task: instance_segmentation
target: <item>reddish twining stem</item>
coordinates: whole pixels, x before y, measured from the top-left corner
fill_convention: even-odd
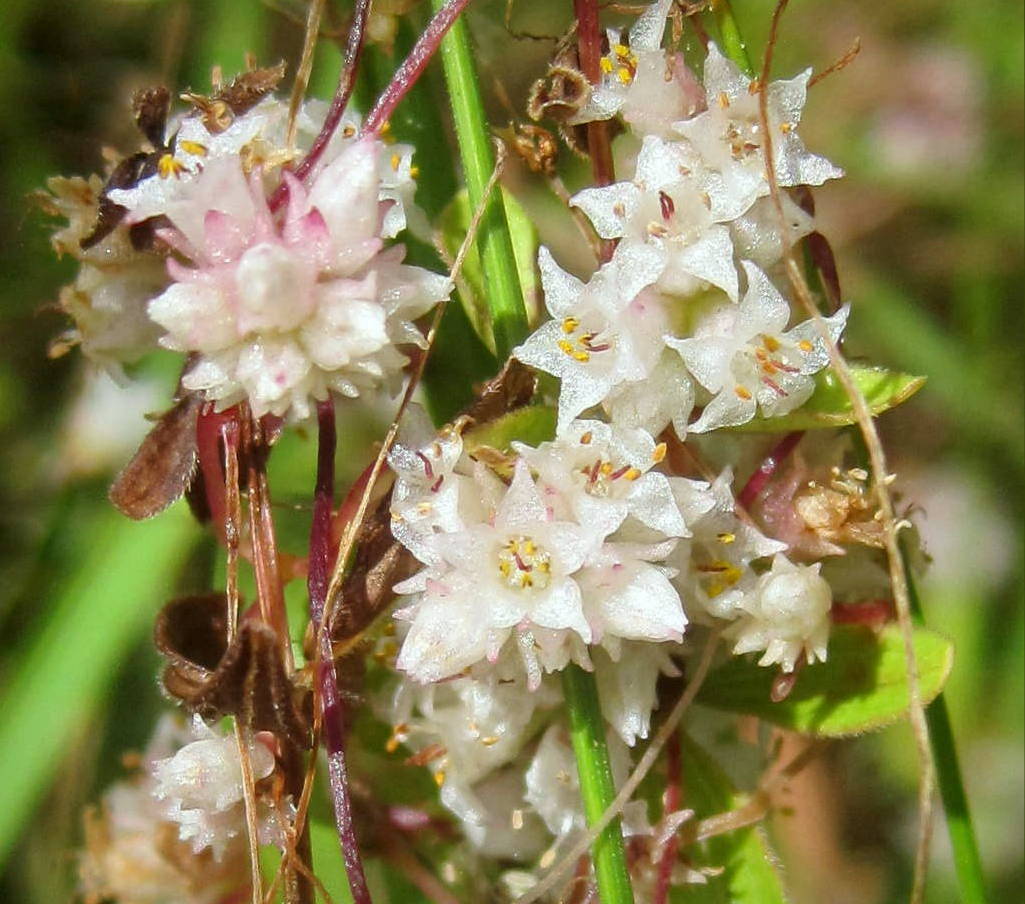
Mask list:
[[[582,72],[593,86],[601,81],[601,38],[597,0],[574,0],[574,8],[577,20],[578,53]],[[587,124],[587,139],[595,185],[602,186],[610,184],[614,181],[614,169],[607,121],[593,121]],[[616,243],[603,240],[600,245],[602,261],[608,261],[611,257]]]
[[[793,451],[804,435],[804,431],[795,431],[785,435],[770,452],[755,472],[751,476],[736,498],[738,502],[744,509],[750,507],[766,487],[780,466]]]
[[[367,117],[363,126],[363,134],[373,136],[380,132],[398,104],[415,84],[438,48],[445,34],[468,4],[470,0],[450,0],[447,4],[435,14],[405,60],[399,68]]]
[[[247,407],[242,405],[242,445],[246,455],[249,508],[249,523],[253,553],[253,563],[257,586],[258,603],[263,620],[275,630],[279,638],[286,666],[290,671],[293,666],[293,657],[284,599],[266,468],[266,462],[269,451],[263,425],[260,420],[252,417]]]
[[[355,0],[352,20],[348,35],[343,65],[336,91],[322,127],[305,157],[295,169],[295,174],[300,180],[308,176],[324,153],[347,107],[353,91],[364,41],[365,29],[371,6],[371,0]],[[270,200],[270,209],[277,212],[287,199],[287,185],[283,182],[276,189]]]
[[[663,797],[663,819],[680,809],[683,801],[683,787],[681,744],[678,731],[668,737],[666,744],[666,760],[667,782]],[[652,904],[668,904],[672,879],[672,874],[679,848],[679,836],[675,832],[666,842],[659,861],[654,894]]]
[[[196,429],[197,454],[200,472],[203,478],[204,489],[212,523],[221,542],[225,543],[225,528],[227,509],[225,494],[225,476],[221,448],[221,439],[222,431],[227,424],[238,421],[236,409],[230,409],[225,412],[216,412],[212,403],[208,403],[201,408],[197,418]]]
[[[317,639],[316,696],[320,710],[335,820],[344,863],[354,904],[370,904],[371,900],[362,865],[352,812],[345,753],[345,713],[340,694],[329,630],[322,625],[329,579],[333,566],[333,548],[331,527],[334,487],[334,462],[336,446],[336,429],[333,403],[330,399],[318,404],[318,453],[313,515],[310,539],[308,582],[310,620]]]

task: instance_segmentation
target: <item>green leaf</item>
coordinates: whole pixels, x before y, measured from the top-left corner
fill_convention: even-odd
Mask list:
[[[171,592],[176,575],[198,535],[186,507],[181,503],[148,523],[131,522],[112,509],[106,509],[91,522],[65,525],[65,529],[89,537],[89,554],[52,599],[39,600],[49,611],[40,631],[28,644],[24,657],[10,673],[11,678],[0,702],[0,745],[9,776],[17,776],[0,787],[0,862],[9,853],[23,825],[51,781],[73,738],[94,716],[128,650],[150,629],[153,614]]]
[[[758,417],[731,430],[742,432],[785,432],[845,426],[856,422],[850,401],[839,380],[830,367],[815,376],[815,391],[804,405],[787,415],[772,418]],[[922,388],[926,378],[888,370],[882,367],[851,364],[850,368],[856,384],[867,402],[874,417],[904,402]]]
[[[533,223],[519,202],[504,187],[500,187],[505,208],[516,267],[525,300],[536,297],[535,261],[537,256],[538,236]],[[461,275],[468,289],[465,295],[460,296],[469,319],[477,333],[493,353],[495,344],[485,292],[485,286],[478,249],[474,246],[466,256]],[[456,256],[469,228],[472,215],[467,189],[463,189],[456,194],[441,214],[438,223],[443,246],[451,259]],[[536,315],[536,311],[527,311],[532,320]]]
[[[899,627],[891,624],[878,634],[863,626],[842,626],[834,628],[830,642],[827,662],[803,667],[789,696],[782,702],[772,703],[770,693],[777,671],[757,665],[753,657],[731,659],[708,676],[697,698],[701,704],[728,711],[749,714],[803,734],[830,737],[850,736],[885,727],[905,715],[910,705],[903,643]],[[942,635],[918,627],[913,634],[923,703],[928,704],[939,694],[951,671],[954,653],[952,643]]]
[[[783,904],[786,898],[781,879],[774,865],[775,858],[761,827],[749,827],[714,837],[692,846],[687,852],[695,866],[723,867],[724,875],[709,877],[707,885],[693,884],[673,889],[669,898],[675,904]],[[694,810],[697,819],[705,818],[737,808],[746,802],[745,796],[737,792],[728,778],[709,754],[687,736],[682,734],[681,743],[686,806]]]
[[[508,413],[492,421],[467,431],[464,435],[464,446],[470,453],[483,445],[502,451],[508,451],[511,447],[511,442],[515,440],[534,446],[553,439],[555,435],[556,413],[554,409],[546,406],[537,405],[524,407]]]

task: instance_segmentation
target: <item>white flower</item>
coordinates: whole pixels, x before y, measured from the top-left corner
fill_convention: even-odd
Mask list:
[[[438,564],[440,560],[429,541],[436,531],[451,532],[459,530],[462,524],[459,514],[460,477],[453,472],[463,453],[463,443],[459,430],[448,426],[440,432],[435,431],[423,409],[418,405],[409,405],[397,439],[388,456],[388,463],[396,475],[391,501],[392,531],[394,536],[424,564]]]
[[[397,379],[406,360],[395,344],[424,341],[411,322],[450,292],[448,279],[402,263],[402,246],[382,250],[382,222],[393,202],[380,202],[379,160],[385,149],[379,141],[363,140],[350,145],[318,175],[308,192],[287,174],[290,196],[284,224],[279,227],[270,214],[260,181],[255,175],[247,182],[236,159],[214,159],[189,186],[184,199],[170,204],[168,216],[178,231],[167,236],[196,265],[190,269],[170,260],[168,267],[176,281],[149,305],[150,316],[168,331],[160,343],[175,350],[200,353],[182,383],[224,408],[246,400],[257,417],[268,413],[300,420],[309,415],[312,400],[326,398],[331,390],[352,397],[371,387]]]
[[[165,805],[165,817],[179,826],[179,838],[190,843],[195,854],[210,847],[215,858],[220,859],[229,841],[244,831],[243,797],[244,793],[242,770],[237,743],[233,737],[220,736],[205,726],[198,717],[193,721],[192,732],[195,740],[181,748],[171,757],[155,761],[151,767],[154,782],[152,795]],[[274,756],[264,744],[254,743],[250,748],[254,778],[258,781],[269,776],[275,767]],[[262,827],[269,833],[273,830],[267,821]]]
[[[667,293],[681,295],[693,294],[707,283],[722,289],[735,302],[738,289],[737,273],[733,261],[733,245],[728,228],[716,223],[729,218],[720,208],[721,189],[712,193],[708,188],[713,175],[700,179],[696,175],[702,168],[701,161],[685,143],[674,143],[650,135],[645,137],[637,162],[633,180],[581,191],[570,202],[588,214],[600,236],[606,239],[622,238],[622,244],[644,243],[659,255],[661,266],[656,288]]]
[[[619,426],[640,428],[655,436],[659,435],[670,423],[681,440],[687,433],[689,420],[694,404],[694,384],[679,355],[666,347],[649,376],[645,379],[622,384],[611,393],[605,404],[611,421]]]
[[[707,488],[702,482],[696,487],[682,478],[674,479],[673,486],[683,499],[690,497],[692,505],[708,506],[710,494],[712,503],[700,516],[689,521],[693,526],[693,537],[680,541],[668,561],[678,572],[675,581],[685,602],[690,617],[707,621],[709,616],[722,619],[734,619],[756,583],[757,576],[750,566],[752,561],[786,550],[785,544],[765,537],[756,529],[737,517],[731,488],[732,473],[728,468]]]
[[[75,329],[61,339],[79,345],[89,359],[106,370],[119,382],[124,382],[123,365],[137,360],[155,347],[159,331],[146,314],[146,303],[167,285],[168,280],[163,259],[155,254],[137,252],[132,246],[124,226],[120,226],[95,245],[83,251],[80,243],[95,227],[102,183],[97,175],[89,179],[53,177],[48,182],[49,193],[39,197],[47,213],[67,219],[67,224],[54,233],[51,243],[59,255],[69,254],[80,262],[80,268],[73,283],[63,288],[60,294],[60,306],[74,321]]]
[[[646,431],[590,420],[579,420],[571,423],[560,437],[535,449],[516,442],[513,447],[537,473],[546,498],[562,502],[568,515],[583,524],[599,525],[607,535],[618,529],[629,516],[668,537],[688,536],[689,532],[677,505],[666,475],[650,470],[663,460],[666,450],[665,444],[657,444]]]
[[[542,818],[551,833],[559,840],[584,829],[586,824],[581,799],[579,777],[574,753],[569,743],[568,733],[563,725],[556,723],[547,729],[541,740],[526,772],[526,800]],[[623,809],[622,831],[625,836],[650,833],[651,828],[646,819],[646,804],[640,800],[627,803]],[[607,741],[611,770],[617,786],[629,775],[630,761],[628,749],[615,734],[610,734]]]
[[[146,769],[187,739],[176,718],[163,716],[142,758],[142,769],[128,779],[116,783],[105,792],[99,811],[88,811],[85,820],[85,849],[79,857],[80,890],[87,900],[114,900],[128,904],[164,904],[187,901],[191,904],[218,904],[245,889],[249,878],[245,843],[241,834],[223,837],[222,857],[196,856],[190,846],[174,837],[175,824],[167,822],[166,807],[153,796],[153,778]]]
[[[776,206],[771,198],[761,198],[744,214],[729,223],[735,251],[738,258],[751,261],[767,271],[781,260],[785,251],[784,236]],[[786,227],[786,244],[792,246],[815,229],[813,217],[796,204],[785,192],[780,197]]]
[[[514,358],[561,378],[558,425],[560,431],[585,410],[602,402],[620,384],[645,379],[657,363],[663,345],[662,334],[666,328],[665,313],[643,289],[655,281],[661,268],[658,254],[646,246],[623,247],[585,283],[562,270],[545,247],[540,248],[538,259],[546,305],[552,318],[513,351]]]
[[[627,642],[622,645],[618,658],[612,658],[603,648],[594,652],[595,674],[604,717],[626,745],[633,746],[639,738],[648,738],[652,711],[657,707],[656,685],[660,674],[675,676],[680,674],[670,655],[673,645],[636,642]]]
[[[718,174],[713,184],[723,183],[730,202],[729,219],[744,214],[758,198],[768,194],[769,188],[765,174],[764,139],[760,122],[757,90],[750,79],[722,55],[714,43],[710,43],[704,69],[704,82],[708,108],[697,116],[674,124],[677,132],[691,143],[709,169]],[[772,137],[773,157],[779,186],[816,185],[843,175],[842,171],[823,158],[808,152],[797,133],[811,72],[810,68],[793,79],[772,82],[768,87],[768,124]]]
[[[436,550],[447,567],[429,576],[420,605],[398,657],[397,667],[422,682],[440,680],[484,657],[496,659],[500,647],[516,625],[577,632],[585,643],[592,639],[592,630],[584,615],[580,589],[574,577],[604,537],[568,521],[555,521],[536,487],[525,462],[520,461],[511,485],[490,520],[455,533],[435,535]],[[409,582],[396,588],[399,593],[409,588]]]
[[[690,430],[699,433],[745,423],[754,417],[759,407],[766,418],[783,415],[802,405],[813,392],[814,382],[811,377],[829,363],[828,351],[815,323],[809,320],[784,333],[791,312],[788,304],[760,269],[746,260],[743,264],[748,280],[748,289],[740,305],[724,304],[711,312],[700,322],[692,338],[681,339],[666,337],[667,344],[676,349],[694,377],[713,397]],[[825,320],[830,338],[835,343],[847,321],[847,306]]]
[[[608,119],[618,113],[633,130],[642,134],[668,134],[674,121],[693,115],[703,104],[703,90],[685,63],[682,54],[665,52],[661,47],[665,23],[673,0],[657,0],[644,11],[629,31],[628,46],[623,43],[619,29],[608,29],[607,34],[609,50],[600,60],[601,80],[593,89],[587,102],[569,122],[575,124]]]
[[[803,566],[792,564],[783,554],[776,554],[769,572],[760,577],[754,591],[746,596],[742,604],[743,612],[727,632],[735,641],[733,652],[739,654],[757,650],[765,650],[758,664],[765,666],[779,664],[784,672],[792,672],[803,653],[808,663],[826,660],[832,598],[831,586],[819,575],[820,565]]]
[[[496,662],[507,640],[515,635],[514,651],[520,655],[531,691],[541,685],[542,672],[564,668],[570,660],[591,668],[586,644],[602,643],[617,657],[621,640],[679,641],[687,623],[678,594],[669,581],[674,572],[660,564],[674,548],[674,539],[657,543],[607,542],[618,516],[607,510],[583,523],[573,513],[573,507],[546,484],[536,485],[525,460],[518,459],[511,486],[481,520],[454,533],[435,533],[430,540],[439,562],[395,588],[399,594],[418,594],[396,617],[412,622],[395,664],[418,682],[440,681],[482,661]],[[490,492],[486,480],[480,486],[485,499]],[[655,508],[666,509],[669,500],[660,500]]]

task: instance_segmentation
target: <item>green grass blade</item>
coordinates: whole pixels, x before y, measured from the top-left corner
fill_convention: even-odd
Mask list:
[[[477,211],[494,167],[495,158],[469,42],[468,32],[463,19],[458,19],[442,43],[441,54],[471,208]],[[485,208],[478,239],[488,306],[491,315],[498,359],[504,360],[515,345],[526,337],[528,326],[508,222],[501,193],[496,191],[491,196]],[[444,5],[444,0],[431,0],[436,11]]]
[[[753,77],[755,73],[743,38],[733,12],[730,0],[712,0],[712,9],[720,34],[720,48],[723,54],[742,70],[748,77]]]
[[[11,671],[12,679],[0,702],[0,743],[6,775],[15,777],[0,786],[0,864],[10,854],[19,834],[52,779],[71,740],[96,711],[128,649],[148,631],[155,606],[162,603],[197,534],[186,508],[180,504],[156,520],[142,524],[130,522],[112,509],[105,509],[88,528],[90,554],[53,599],[39,601],[51,610],[38,634],[28,644],[23,660]]]
[[[571,740],[577,762],[581,793],[587,824],[591,825],[599,820],[613,800],[616,792],[608,753],[603,719],[594,675],[571,663],[562,673],[564,691],[569,716]],[[634,899],[625,857],[620,818],[615,818],[594,840],[592,854],[599,895],[602,904],[633,904]]]
[[[926,709],[925,714],[936,767],[937,781],[944,808],[957,878],[961,892],[963,904],[984,904],[987,900],[981,860],[959,762],[949,711],[942,692]],[[913,618],[921,625],[924,619],[913,571],[908,560],[905,543],[901,543],[901,553],[904,563]]]

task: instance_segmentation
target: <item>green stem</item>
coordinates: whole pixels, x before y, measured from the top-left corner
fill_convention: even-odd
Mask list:
[[[980,856],[956,748],[952,726],[945,698],[941,692],[924,712],[936,766],[937,780],[946,817],[948,831],[963,904],[984,904],[987,900]],[[913,617],[918,624],[925,623],[920,600],[905,545],[902,541],[900,545]]]
[[[720,34],[720,48],[724,55],[751,78],[756,74],[748,54],[746,46],[735,18],[733,12],[730,0],[713,0],[712,8]]]
[[[598,821],[612,802],[616,792],[606,743],[605,730],[596,683],[593,674],[572,663],[562,672],[564,693],[569,716],[571,740],[577,763],[586,820],[589,826]],[[600,901],[604,904],[633,904],[634,898],[627,868],[620,821],[617,816],[594,840],[592,854]]]
[[[442,43],[441,54],[460,151],[471,211],[479,207],[495,164],[491,134],[486,117],[472,57],[466,23],[461,19],[456,21]],[[527,334],[528,326],[502,194],[496,190],[487,203],[478,234],[478,239],[488,307],[491,315],[497,356],[502,361]],[[444,5],[444,0],[431,0],[435,11]]]

